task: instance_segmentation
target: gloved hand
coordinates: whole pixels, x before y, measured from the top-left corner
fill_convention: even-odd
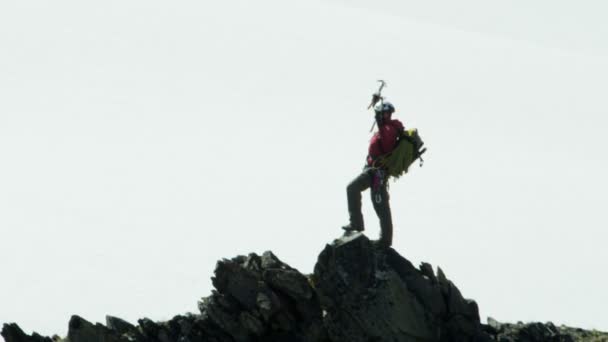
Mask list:
[[[375,105],[381,98],[380,94],[376,93],[375,92],[372,96],[372,103]]]
[[[377,92],[372,95],[372,100],[368,108],[369,109],[375,106],[382,98],[382,96]]]

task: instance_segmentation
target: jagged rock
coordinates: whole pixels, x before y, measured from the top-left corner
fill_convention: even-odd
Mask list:
[[[287,339],[298,341],[318,341],[324,330],[317,327],[322,326],[321,308],[312,288],[306,277],[280,260],[270,252],[266,252],[261,257],[255,254],[237,257],[230,260],[224,259],[217,264],[213,281],[216,291],[209,297],[203,299],[199,304],[203,319],[225,331],[236,341],[276,341]]]
[[[417,268],[393,249],[379,249],[362,234],[351,234],[343,237],[326,246],[319,256],[312,275],[307,276],[278,259],[271,251],[221,260],[217,264],[212,281],[215,288],[210,295],[198,301],[200,314],[177,315],[168,321],[156,322],[147,318],[141,318],[136,326],[117,317],[106,316],[106,325],[93,324],[78,316],[70,318],[68,335],[65,340],[55,336],[51,339],[35,333],[27,335],[15,324],[4,324],[1,334],[7,342],[246,342],[371,342],[376,341],[415,342],[533,342],[608,341],[608,334],[561,326],[557,327],[551,323],[504,324],[490,318],[487,324],[480,324],[478,304],[466,298],[439,267],[435,273],[431,264],[423,263]]]
[[[434,273],[432,266],[428,263],[424,262],[422,262],[419,268],[420,268],[421,273],[429,279],[434,284],[438,283],[437,282],[437,278]]]
[[[130,341],[126,338],[123,338],[116,332],[108,328],[101,324],[94,324],[77,315],[73,315],[69,321],[68,338],[69,342],[125,342]]]
[[[235,299],[246,309],[250,310],[256,308],[256,303],[257,294],[263,290],[264,284],[260,276],[254,272],[238,263],[238,260],[222,260],[217,263],[216,268],[215,275],[212,279],[213,286],[220,292],[229,295]]]
[[[284,263],[270,251],[267,251],[262,254],[261,259],[261,265],[262,269],[276,269],[293,270],[290,266]]]
[[[388,264],[399,275],[401,280],[407,284],[408,288],[420,301],[426,310],[430,312],[432,317],[444,317],[448,314],[447,305],[445,300],[446,296],[442,294],[441,285],[434,276],[431,264],[424,264],[419,272],[409,261],[401,256],[393,250],[389,249],[386,256],[386,260]]]
[[[556,327],[553,323],[549,322],[543,324],[538,322],[526,323],[518,322],[517,324],[501,323],[489,316],[486,327],[490,327],[493,331],[493,336],[495,341],[508,342],[574,342],[584,341],[593,342],[608,342],[608,333],[599,332],[594,330],[589,331],[578,328],[573,328],[565,326]]]
[[[139,328],[139,330],[144,337],[148,339],[152,339],[152,340],[156,339],[161,328],[157,323],[148,318],[143,318],[138,320]]]
[[[42,336],[35,332],[31,336],[24,333],[22,329],[15,323],[9,324],[3,324],[2,330],[0,334],[5,340],[5,342],[54,342],[51,338]]]
[[[475,314],[476,305],[464,300],[457,289],[445,276],[441,270],[439,280],[435,277],[429,264],[425,265],[419,270],[392,249],[378,250],[363,234],[353,234],[342,238],[327,246],[318,258],[314,273],[313,280],[323,308],[327,311],[325,323],[332,341],[443,341],[472,341],[486,337]]]
[[[268,269],[263,272],[263,279],[274,289],[284,293],[295,300],[307,300],[312,299],[313,291],[306,277],[297,271],[293,270],[273,269]]]
[[[241,312],[239,316],[239,324],[250,334],[254,336],[258,337],[263,335],[265,331],[265,327],[262,321],[258,318],[252,314],[248,312]]]
[[[320,298],[322,307],[326,310],[325,322],[331,341],[380,341],[385,339],[392,341],[437,341],[440,333],[427,318],[423,306],[408,289],[407,285],[401,281],[399,275],[394,269],[387,267],[385,255],[375,250],[370,241],[363,234],[355,234],[335,241],[332,245],[328,245],[319,256],[314,272],[313,281]]]
[[[120,318],[108,315],[106,315],[106,326],[110,329],[116,332],[121,335],[123,334],[132,333],[136,331],[136,327],[130,323]]]
[[[208,298],[206,304],[204,313],[212,322],[223,330],[223,331],[232,336],[233,339],[238,342],[243,341],[243,342],[250,341],[249,334],[246,328],[239,324],[239,311],[237,310],[232,311],[220,303],[221,294],[213,297]]]

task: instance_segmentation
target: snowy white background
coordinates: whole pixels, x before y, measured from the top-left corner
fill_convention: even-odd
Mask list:
[[[489,315],[501,321],[546,321],[608,331],[608,277],[607,158],[608,4],[600,1],[462,1],[458,2],[374,1],[117,1],[3,1],[0,5],[0,322],[17,322],[28,332],[66,335],[69,316],[76,313],[92,321],[104,322],[106,313],[133,321],[146,316],[158,321],[195,309],[198,298],[209,294],[216,259],[269,250],[304,273],[312,272],[316,257],[325,244],[341,234],[339,227],[347,221],[345,186],[362,168],[373,114],[364,111],[380,77],[389,81],[385,92],[407,127],[418,127],[429,149],[425,164],[391,186],[396,249],[416,264],[424,260],[441,267],[467,297],[478,300],[483,321]],[[379,227],[367,194],[363,194],[368,235],[376,239]]]

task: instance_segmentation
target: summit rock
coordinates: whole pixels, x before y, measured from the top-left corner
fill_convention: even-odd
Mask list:
[[[343,236],[327,245],[319,255],[312,275],[304,274],[286,264],[269,251],[259,255],[254,253],[218,261],[212,279],[214,289],[211,294],[198,302],[199,312],[178,315],[167,321],[156,322],[148,318],[139,319],[135,325],[115,316],[106,316],[106,324],[92,323],[77,315],[72,316],[68,325],[68,335],[62,338],[58,336],[46,337],[34,332],[28,336],[16,323],[4,324],[1,333],[6,342],[347,342],[368,342],[379,341],[402,342],[481,342],[608,341],[608,334],[565,327],[556,327],[550,323],[509,324],[490,319],[488,324],[481,324],[477,302],[464,297],[461,292],[440,268],[434,269],[429,263],[422,263],[418,268],[392,248],[381,248],[360,232]]]

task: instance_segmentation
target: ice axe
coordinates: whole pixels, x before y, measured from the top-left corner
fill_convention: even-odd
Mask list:
[[[383,99],[381,95],[381,93],[382,89],[386,86],[386,82],[383,80],[379,80],[377,81],[381,83],[377,92],[373,94],[372,100],[370,104],[367,109],[369,110],[371,108],[379,101]]]
[[[386,85],[386,82],[383,80],[379,80],[377,81],[381,83],[379,88],[377,92],[373,94],[371,103],[369,105],[367,109],[369,110],[371,108],[376,105],[376,103],[383,100],[383,97],[381,96],[381,92]],[[375,120],[370,130],[370,132],[372,132],[376,124]]]

